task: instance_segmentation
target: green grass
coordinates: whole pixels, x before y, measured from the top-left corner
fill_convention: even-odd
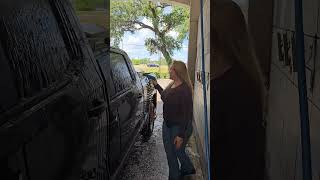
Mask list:
[[[143,64],[139,64],[141,65],[134,65],[134,67],[143,71],[147,73],[148,72],[155,72],[164,73],[168,73],[168,66],[164,65],[162,65],[159,67],[147,67],[147,65]]]

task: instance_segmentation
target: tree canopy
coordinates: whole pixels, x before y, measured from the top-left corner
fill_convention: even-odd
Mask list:
[[[167,63],[171,64],[172,60],[171,56],[173,55],[174,50],[178,50],[182,48],[183,39],[187,38],[189,26],[189,9],[185,7],[172,6],[168,4],[158,2],[158,3],[146,0],[112,0],[110,9],[111,19],[110,25],[111,33],[111,37],[113,40],[113,46],[118,47],[125,32],[129,32],[133,33],[142,29],[148,29],[154,32],[155,37],[148,37],[145,42],[145,45],[150,54],[154,54],[160,51],[163,55]],[[177,32],[179,36],[174,37],[169,34],[173,31]],[[150,25],[144,21],[145,19],[151,23]]]

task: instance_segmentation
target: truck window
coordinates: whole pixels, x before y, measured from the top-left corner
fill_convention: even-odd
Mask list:
[[[111,51],[110,55],[111,61],[110,60],[111,69],[111,73],[113,80],[114,85],[117,93],[122,91],[129,87],[130,87],[131,84],[133,79],[129,71],[128,65],[122,55],[117,53],[112,53]]]
[[[1,88],[5,88],[5,92],[1,96],[1,111],[7,111],[22,102],[28,102],[33,98],[40,98],[40,94],[46,93],[63,84],[68,65],[70,65],[71,59],[68,52],[70,46],[64,42],[63,31],[67,31],[71,34],[72,25],[68,24],[68,28],[58,28],[61,23],[57,19],[50,5],[47,1],[28,1],[28,7],[25,2],[23,11],[10,11],[11,14],[4,14],[0,21],[0,30],[2,34],[0,38],[1,50],[1,60],[3,59],[1,66],[1,81],[7,84],[1,84]],[[13,2],[11,7],[18,7]],[[56,0],[51,2],[59,3]],[[72,36],[68,39],[74,39]]]
[[[2,48],[1,43],[0,46],[0,60],[1,58],[0,65],[0,86],[2,90],[2,93],[0,93],[0,115],[3,111],[7,110],[17,104],[19,100],[19,95],[15,84],[15,80],[14,73],[10,67],[9,62],[5,56],[5,53]]]
[[[110,97],[113,97],[115,94],[115,88],[114,84],[112,80],[112,78],[110,78],[110,59],[109,61],[110,56],[106,55],[102,55],[104,56],[97,57],[97,60],[103,74],[104,78],[106,82],[107,87]]]

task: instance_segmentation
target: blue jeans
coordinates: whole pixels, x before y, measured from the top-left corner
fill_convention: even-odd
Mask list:
[[[176,126],[170,127],[170,128],[166,126],[165,121],[163,124],[162,131],[163,141],[168,163],[169,169],[169,180],[177,180],[181,179],[181,172],[188,172],[194,169],[194,167],[191,160],[186,153],[185,150],[186,145],[192,133],[192,124],[189,125],[186,131],[186,136],[181,147],[177,150],[174,144],[174,139],[177,135],[180,127]],[[180,161],[181,167],[179,168],[178,160]]]

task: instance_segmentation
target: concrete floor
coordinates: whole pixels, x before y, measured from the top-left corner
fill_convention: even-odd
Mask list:
[[[148,142],[144,142],[141,136],[138,137],[133,147],[132,148],[128,158],[125,163],[120,174],[119,180],[168,180],[168,168],[166,156],[162,140],[162,122],[163,124],[162,108],[163,104],[160,98],[160,95],[158,94],[157,118],[155,122],[154,132]],[[193,135],[190,139],[186,149],[187,152],[192,159],[196,168],[197,174],[193,176],[188,178],[194,180],[203,180],[202,172],[200,166],[199,160],[199,156],[196,149],[196,141]],[[157,82],[164,88],[171,81],[169,80],[161,79]]]

